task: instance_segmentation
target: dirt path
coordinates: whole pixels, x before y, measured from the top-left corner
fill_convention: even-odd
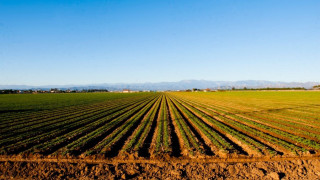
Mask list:
[[[106,164],[125,163],[144,163],[148,164],[171,163],[240,163],[263,162],[287,161],[294,160],[320,160],[320,155],[308,155],[306,156],[287,156],[283,157],[279,156],[271,157],[243,157],[221,158],[173,158],[162,160],[164,159],[145,159],[141,158],[137,159],[123,159],[119,158],[105,159],[100,159],[78,158],[39,158],[35,157],[25,158],[17,156],[0,156],[0,162],[4,162],[8,161],[15,162],[53,162],[60,163],[58,162],[65,163],[78,163],[97,164],[102,163]]]
[[[144,179],[148,178],[159,179],[269,179],[319,179],[320,175],[320,156],[289,157],[255,158],[204,159],[173,159],[164,161],[158,160],[119,160],[121,159],[105,160],[73,159],[34,158],[8,157],[0,156],[0,179]]]

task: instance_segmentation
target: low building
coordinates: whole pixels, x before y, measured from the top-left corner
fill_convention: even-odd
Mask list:
[[[55,88],[51,88],[50,93],[59,93],[61,91],[59,89]]]
[[[128,89],[123,89],[122,93],[123,92],[124,93],[128,93],[132,92]]]

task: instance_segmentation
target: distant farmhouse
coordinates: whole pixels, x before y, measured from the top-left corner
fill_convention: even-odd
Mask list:
[[[128,93],[132,92],[128,89],[123,89],[122,93],[123,92],[124,93]]]
[[[50,93],[59,93],[61,91],[59,89],[55,88],[51,88]]]

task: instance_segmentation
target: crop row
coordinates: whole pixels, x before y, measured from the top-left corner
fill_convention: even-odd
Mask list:
[[[121,105],[118,109],[113,109],[109,111],[102,109],[100,113],[83,116],[78,117],[73,119],[68,119],[64,121],[59,121],[58,123],[47,126],[42,128],[37,131],[29,131],[21,135],[15,136],[1,140],[2,146],[1,150],[4,150],[8,152],[16,152],[29,147],[49,141],[51,139],[58,139],[56,138],[67,133],[69,134],[69,132],[75,130],[84,126],[93,127],[91,123],[97,123],[100,119],[108,120],[120,113],[124,113],[135,107],[137,105],[133,105],[125,106]],[[148,98],[143,100],[142,102],[148,102]]]
[[[188,102],[189,104],[193,104],[194,108],[200,109],[208,115],[212,117],[217,120],[220,119],[221,122],[227,123],[232,126],[238,131],[248,135],[252,134],[251,138],[258,137],[262,138],[268,142],[267,144],[276,149],[280,150],[284,148],[290,151],[295,152],[299,152],[309,150],[318,150],[320,147],[317,140],[318,136],[314,129],[309,128],[309,131],[304,131],[310,126],[305,126],[294,129],[295,125],[291,122],[291,126],[288,126],[288,124],[285,120],[281,121],[275,121],[272,119],[267,119],[262,117],[258,118],[254,116],[249,116],[252,114],[246,113],[244,117],[244,115],[234,113],[230,113],[226,107],[218,108],[214,105],[208,103],[203,103],[200,101],[195,102],[195,98],[191,101],[186,97],[181,97],[180,95],[179,99],[183,98],[185,102]],[[260,113],[259,116],[263,116]]]
[[[16,154],[20,153],[59,156],[94,156],[104,158],[109,158],[117,156],[124,158],[182,156],[190,158],[204,157],[253,156],[272,156],[281,154],[288,155],[317,152],[320,148],[320,122],[317,113],[318,104],[314,102],[299,106],[297,99],[285,102],[280,98],[273,100],[264,98],[260,95],[255,96],[247,102],[240,96],[229,97],[225,95],[193,93],[147,93],[141,95],[129,96],[119,99],[115,98],[98,103],[31,112],[17,112],[17,119],[14,118],[14,112],[3,113],[0,118],[5,117],[0,124],[0,154]],[[230,101],[224,102],[225,99]]]

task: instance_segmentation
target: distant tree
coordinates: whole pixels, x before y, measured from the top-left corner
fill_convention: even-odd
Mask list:
[[[235,90],[235,87],[232,87],[232,90]]]
[[[320,85],[315,85],[317,86],[313,86],[313,89],[319,89],[320,87]]]

